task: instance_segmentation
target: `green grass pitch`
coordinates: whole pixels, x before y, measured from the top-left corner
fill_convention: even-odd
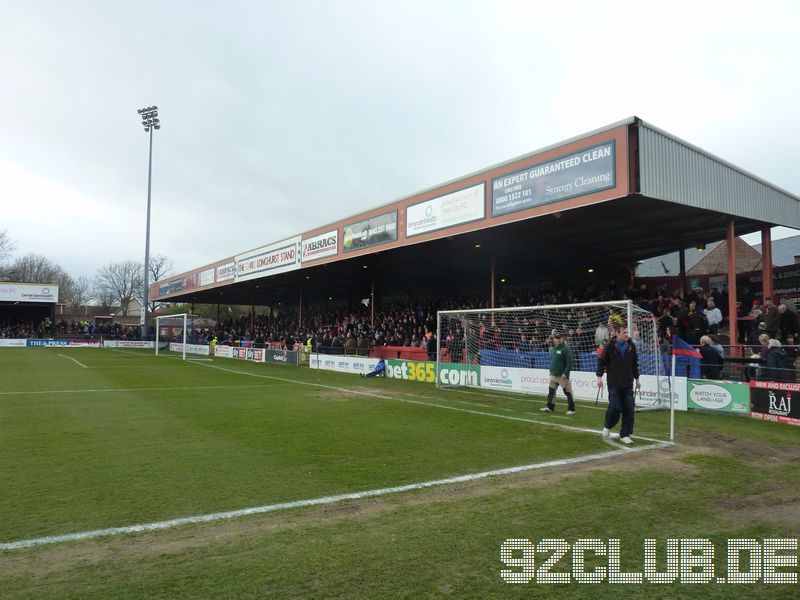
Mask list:
[[[563,400],[556,415],[539,415],[540,399],[438,390],[430,385],[393,380],[362,380],[349,375],[227,360],[183,361],[142,351],[43,348],[0,351],[0,543],[140,524],[419,483],[523,465],[620,451],[610,458],[417,490],[140,533],[0,551],[0,588],[2,597],[202,597],[325,596],[382,597],[529,595],[537,584],[510,586],[500,578],[499,546],[508,537],[621,538],[634,568],[643,537],[798,537],[797,510],[760,511],[765,492],[790,494],[800,477],[798,432],[791,427],[709,415],[678,415],[678,444],[669,448],[641,438],[632,454],[583,429],[600,430],[603,413],[591,404],[579,404],[577,416],[565,417]],[[664,441],[668,431],[667,413],[638,413],[636,434]],[[699,586],[698,595],[729,597],[739,586]],[[581,595],[575,585],[553,587],[553,593]],[[620,593],[618,587],[595,585],[597,595]],[[630,594],[653,592],[658,586],[623,588]],[[774,592],[776,588],[748,586],[748,595]]]

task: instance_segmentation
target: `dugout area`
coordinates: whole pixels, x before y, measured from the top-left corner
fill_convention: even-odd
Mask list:
[[[499,305],[502,298],[523,295],[539,286],[606,289],[612,282],[620,292],[632,282],[638,260],[759,231],[768,248],[770,227],[777,225],[800,228],[800,198],[635,117],[507,161],[301,235],[303,241],[325,231],[338,234],[338,246],[334,256],[300,263],[277,274],[248,279],[235,277],[220,281],[199,276],[223,265],[236,265],[237,255],[152,285],[150,294],[159,301],[293,307],[356,306],[374,293],[376,299],[469,296],[487,299],[490,307]],[[525,208],[508,211],[500,207],[499,187],[513,176],[558,163],[564,156],[577,156],[604,143],[613,149],[612,182],[604,188],[547,202],[547,191],[532,189],[533,196],[541,192],[544,200],[535,199]],[[484,218],[415,235],[408,235],[411,210],[418,205],[477,184],[485,186]],[[357,251],[345,251],[343,242],[348,225],[356,220],[396,212],[397,240],[375,244]],[[764,261],[764,281],[771,281],[771,261]],[[729,264],[735,264],[735,255],[729,255]]]

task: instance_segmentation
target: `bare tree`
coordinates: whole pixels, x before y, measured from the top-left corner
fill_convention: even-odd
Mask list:
[[[16,242],[11,239],[8,234],[8,230],[2,230],[0,233],[0,265],[7,259],[16,248]]]
[[[142,296],[143,279],[142,274],[142,263],[130,260],[117,263],[110,263],[98,270],[95,287],[97,297],[102,303],[110,297],[120,304],[123,316],[127,316],[130,302]]]
[[[149,279],[151,284],[159,281],[167,277],[172,273],[173,267],[173,263],[167,256],[158,254],[150,257],[149,266]],[[153,313],[158,307],[163,305],[163,303],[155,302],[149,302],[148,313]]]
[[[67,302],[73,293],[74,280],[63,268],[51,260],[43,256],[30,253],[14,260],[6,270],[6,275],[9,280],[32,283],[56,284],[59,288],[59,299]]]
[[[64,300],[68,302],[75,310],[88,303],[94,296],[92,288],[92,283],[86,276],[80,276],[77,278],[73,279],[69,290],[69,294],[64,296]]]

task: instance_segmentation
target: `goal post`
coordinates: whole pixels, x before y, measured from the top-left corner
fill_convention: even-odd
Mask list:
[[[464,388],[479,387],[484,389],[541,396],[546,395],[549,384],[550,351],[553,330],[559,330],[572,350],[574,362],[571,374],[573,393],[576,399],[594,401],[598,398],[595,375],[600,348],[611,339],[615,328],[625,325],[637,350],[642,388],[636,398],[637,410],[669,410],[671,405],[669,384],[663,358],[659,352],[656,318],[651,312],[637,306],[630,300],[486,309],[448,310],[437,313],[437,366],[436,386],[442,388]],[[479,377],[461,377],[453,371],[479,371]]]
[[[181,347],[182,359],[186,360],[187,336],[187,330],[189,314],[185,313],[171,315],[164,315],[156,317],[155,355],[159,356],[159,348],[162,338],[166,339],[167,344],[171,342],[173,338],[177,335],[181,338]]]

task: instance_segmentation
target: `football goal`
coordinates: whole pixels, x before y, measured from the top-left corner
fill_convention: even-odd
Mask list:
[[[156,325],[155,354],[159,356],[159,348],[162,343],[166,343],[166,348],[171,351],[175,350],[181,352],[183,361],[186,359],[187,345],[187,328],[189,315],[185,313],[171,315],[165,315],[156,317]]]
[[[575,399],[596,402],[600,399],[607,400],[604,388],[599,394],[595,374],[598,356],[617,328],[625,325],[638,351],[641,389],[636,396],[637,410],[668,410],[670,406],[670,389],[663,358],[659,352],[656,320],[652,313],[634,305],[632,301],[617,301],[504,308],[439,311],[438,318],[437,387],[478,387],[487,390],[546,396],[549,385],[550,350],[553,332],[557,330],[564,337],[574,356],[571,380]],[[479,372],[479,377],[458,377],[458,371]]]

